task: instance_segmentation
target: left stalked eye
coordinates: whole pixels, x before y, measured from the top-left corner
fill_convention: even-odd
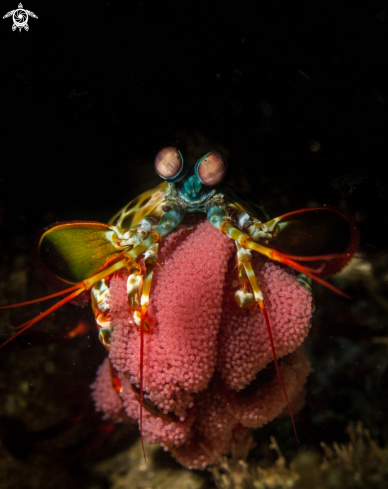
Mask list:
[[[214,152],[210,152],[199,162],[196,171],[198,177],[202,182],[204,184],[208,186],[214,186],[218,184],[225,178],[227,170],[227,164],[225,159],[218,153]]]
[[[155,159],[155,169],[159,176],[168,182],[173,181],[177,181],[184,176],[183,167],[183,159],[179,151],[174,147],[168,147],[161,150],[157,155]]]

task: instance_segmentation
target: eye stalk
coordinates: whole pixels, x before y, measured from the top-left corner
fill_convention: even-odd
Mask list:
[[[174,147],[168,147],[161,150],[157,155],[155,159],[155,169],[159,176],[163,179],[170,183],[179,181],[186,175],[186,171],[184,167],[183,157],[178,149]]]
[[[209,186],[213,186],[217,185],[225,178],[227,171],[227,163],[223,156],[216,152],[210,152],[203,157],[199,160],[197,162],[195,166],[195,174],[203,184]]]

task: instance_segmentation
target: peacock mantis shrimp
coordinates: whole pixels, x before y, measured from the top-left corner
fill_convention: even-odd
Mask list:
[[[234,241],[236,252],[236,283],[234,299],[240,309],[260,308],[265,322],[275,367],[296,434],[290,403],[280,370],[264,295],[252,266],[252,250],[270,260],[287,266],[297,271],[301,283],[311,279],[342,295],[347,296],[324,279],[342,270],[355,253],[358,243],[358,231],[351,217],[342,210],[327,206],[297,210],[263,222],[260,218],[264,209],[238,197],[233,190],[221,184],[227,174],[227,163],[219,153],[210,152],[197,161],[192,175],[188,175],[188,169],[179,150],[172,146],[159,151],[155,159],[155,170],[164,181],[155,188],[145,192],[132,201],[113,217],[108,224],[84,221],[57,224],[45,231],[38,244],[42,264],[67,285],[66,289],[36,300],[3,307],[1,309],[25,305],[61,296],[66,296],[40,315],[19,326],[17,332],[3,343],[2,347],[46,316],[84,292],[90,291],[91,301],[102,344],[109,350],[112,336],[112,327],[109,300],[110,283],[112,278],[123,271],[127,274],[126,291],[129,309],[135,326],[139,331],[139,384],[132,387],[139,403],[139,424],[142,433],[143,408],[157,416],[166,416],[144,396],[144,336],[152,332],[153,324],[148,312],[153,274],[157,264],[160,244],[177,229],[194,227],[202,215],[218,231]]]

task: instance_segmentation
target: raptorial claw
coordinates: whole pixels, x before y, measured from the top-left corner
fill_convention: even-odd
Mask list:
[[[153,223],[150,218],[144,218],[137,226],[126,231],[119,236],[119,242],[120,246],[125,247],[133,247],[139,244],[147,238],[150,233],[152,229]],[[113,228],[117,229],[116,227]]]
[[[263,223],[259,220],[250,216],[245,212],[241,212],[237,218],[237,224],[239,229],[250,236],[253,240],[266,239],[271,239],[274,233],[271,231],[266,223]]]

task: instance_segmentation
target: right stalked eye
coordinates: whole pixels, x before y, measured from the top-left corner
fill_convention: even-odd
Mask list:
[[[168,147],[161,150],[157,155],[155,159],[155,169],[159,176],[168,182],[175,182],[179,180],[185,176],[183,161],[183,158],[179,150],[174,147]]]
[[[208,186],[213,186],[217,185],[225,178],[227,171],[227,164],[225,159],[219,153],[215,152],[210,152],[203,157],[197,161],[195,168],[196,175],[200,179],[202,183]]]

